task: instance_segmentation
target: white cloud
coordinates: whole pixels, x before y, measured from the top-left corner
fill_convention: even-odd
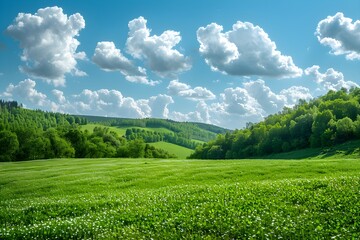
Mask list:
[[[86,59],[85,52],[76,52],[77,48],[81,43],[75,37],[79,35],[79,31],[85,27],[85,21],[79,13],[74,14],[69,17],[63,13],[62,8],[56,7],[48,7],[43,9],[39,9],[34,15],[27,13],[19,13],[13,23],[7,28],[6,32],[15,39],[20,42],[20,46],[23,50],[21,58],[26,64],[19,68],[24,72],[33,77],[40,78],[56,86],[65,86],[65,74],[70,73],[77,76],[82,76],[87,75],[76,67],[78,59]]]
[[[140,83],[153,86],[159,83],[159,81],[148,80],[146,74],[146,70],[140,67],[136,67],[132,62],[121,53],[120,49],[116,49],[114,42],[108,42],[102,41],[104,42],[98,42],[92,59],[99,67],[106,71],[120,71],[125,77],[125,79],[131,82]]]
[[[280,91],[280,95],[284,96],[286,99],[286,106],[288,107],[292,107],[298,103],[300,99],[301,100],[305,100],[308,101],[312,99],[313,97],[311,94],[309,89],[305,87],[299,86],[293,86],[287,89],[284,89]]]
[[[146,77],[148,76],[126,76],[125,79],[130,82],[139,83],[152,86],[158,85],[160,82],[161,81],[156,81],[150,80]]]
[[[160,36],[154,35],[150,35],[151,30],[146,27],[147,20],[142,17],[140,17],[129,22],[128,26],[129,28],[128,38],[126,44],[127,52],[137,59],[145,60],[150,69],[155,72],[160,76],[164,77],[167,76],[173,76],[179,73],[189,70],[191,67],[190,60],[177,50],[173,48],[182,40],[179,32],[168,30],[163,32]]]
[[[230,88],[226,88],[220,95],[219,101],[208,104],[203,101],[200,101],[197,106],[195,111],[187,113],[173,112],[170,116],[176,120],[206,122],[232,129],[244,127],[247,122],[258,122],[262,120],[267,116],[281,111],[285,106],[290,107],[298,103],[299,99],[308,100],[312,98],[309,89],[299,86],[294,86],[287,89],[283,89],[279,94],[274,93],[265,83],[262,79],[255,81],[250,81],[243,84],[243,87]]]
[[[356,59],[360,59],[360,21],[358,20],[354,22],[351,18],[346,18],[343,13],[339,12],[333,16],[329,16],[319,22],[315,33],[320,43],[331,48],[331,53],[335,55],[346,55],[346,59],[352,60]]]
[[[66,103],[66,99],[63,92],[59,90],[55,89],[53,91],[52,89],[52,93],[55,97],[58,103],[59,102],[60,104],[64,104]]]
[[[123,55],[120,50],[116,48],[114,42],[109,42],[103,41],[97,43],[93,57],[93,61],[104,70],[109,71],[119,71],[125,75],[130,75],[143,76],[145,75],[144,70],[139,67],[135,67],[132,62]]]
[[[17,85],[10,83],[6,90],[2,95],[10,99],[18,99],[27,101],[38,106],[45,106],[48,102],[47,96],[43,93],[39,92],[35,89],[36,83],[36,82],[30,79],[25,79],[27,80],[22,81]]]
[[[256,81],[252,81],[244,83],[244,87],[249,95],[255,99],[260,105],[264,112],[265,111],[267,115],[269,114],[273,114],[277,112],[283,108],[287,102],[286,103],[287,98],[285,96],[276,94],[273,92],[271,90],[268,86],[266,86],[264,81],[262,80],[258,80]]]
[[[313,66],[306,69],[305,70],[305,74],[309,76],[313,77],[314,81],[320,86],[321,86],[321,89],[326,91],[331,90],[339,90],[343,88],[349,89],[353,87],[358,87],[360,86],[356,83],[351,81],[345,81],[343,73],[337,71],[332,68],[326,69],[328,70],[324,73],[320,73],[319,69],[321,68],[317,65],[313,65]]]
[[[282,55],[276,48],[276,44],[272,41],[264,30],[258,26],[254,26],[252,23],[239,21],[233,25],[233,29],[227,32],[223,32],[223,27],[215,23],[211,23],[205,27],[200,27],[197,31],[197,38],[200,44],[199,50],[206,62],[212,69],[229,75],[248,76],[254,75],[259,76],[266,76],[287,78],[292,77],[298,77],[302,75],[302,70],[294,64],[291,57]]]
[[[193,100],[212,100],[216,98],[216,96],[209,90],[203,87],[199,87],[191,88],[191,86],[187,84],[179,82],[178,80],[172,80],[169,84],[167,88],[168,90],[168,94],[178,96],[184,97]]]
[[[259,114],[263,113],[261,106],[255,98],[251,96],[247,90],[243,88],[238,87],[236,88],[228,88],[223,91],[225,92],[221,94],[221,100],[222,98],[221,106],[216,106],[219,110],[224,111],[228,113],[241,115],[250,114]]]
[[[54,112],[69,112],[69,110],[74,108],[72,104],[68,101],[66,99],[63,92],[55,89],[51,91],[56,100],[55,102],[50,100],[47,95],[41,92],[36,89],[36,82],[30,79],[26,79],[21,81],[16,85],[12,84],[12,83],[8,85],[5,92],[3,92],[0,96],[10,100],[16,100],[24,105],[24,106],[32,108],[38,108]]]
[[[125,97],[121,92],[116,90],[102,89],[94,91],[86,89],[79,94],[74,96],[73,105],[76,107],[71,111],[75,111],[80,114],[90,114],[94,115],[118,117],[133,118],[146,118],[150,117],[163,118],[167,118],[169,112],[168,105],[174,102],[170,96],[160,94],[149,98],[150,99],[142,99],[136,100],[130,97]]]
[[[171,114],[171,118],[176,121],[178,121],[185,122],[183,121],[192,122],[200,122],[211,123],[210,118],[209,108],[207,104],[205,102],[201,101],[197,104],[195,111],[187,113],[183,113],[175,111],[174,110]]]
[[[114,90],[102,89],[94,91],[88,89],[84,89],[82,92],[74,97],[74,104],[77,108],[78,113],[89,113],[94,115],[107,116],[113,116],[135,118],[141,118],[148,117],[142,110],[134,99],[129,97],[124,97],[120,91]]]
[[[36,82],[30,79],[19,82],[17,85],[9,84],[5,92],[0,93],[0,97],[9,100],[16,100],[28,107],[33,108],[40,108],[44,110],[58,112],[64,112],[74,114],[95,115],[102,116],[132,118],[146,118],[150,117],[163,118],[169,118],[169,111],[168,106],[174,102],[171,96],[160,94],[156,96],[153,96],[148,99],[136,99],[124,96],[121,92],[116,90],[102,89],[93,91],[88,89],[85,89],[78,94],[71,96],[65,97],[65,93],[54,88],[51,92],[54,98],[54,101],[50,100],[46,94],[39,92],[36,88]]]
[[[168,104],[174,103],[174,102],[171,96],[161,94],[157,96],[150,97],[149,102],[149,107],[152,109],[151,116],[157,118],[168,118],[169,114]]]

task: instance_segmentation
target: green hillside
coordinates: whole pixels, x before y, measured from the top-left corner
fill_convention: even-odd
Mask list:
[[[90,116],[84,116],[90,123],[81,127],[83,130],[87,130],[91,132],[95,127],[100,126],[105,127],[112,131],[116,132],[119,136],[123,136],[128,140],[142,139],[146,143],[151,143],[152,146],[156,146],[169,152],[169,153],[174,154],[180,158],[185,158],[194,152],[187,149],[194,149],[198,146],[202,145],[207,141],[214,138],[221,133],[230,132],[230,131],[219,127],[207,124],[197,123],[177,122],[169,120],[159,119],[133,119],[113,118]],[[162,148],[162,142],[169,143],[170,148],[168,149]],[[180,146],[176,148],[174,145]]]
[[[202,123],[181,122],[177,122],[172,120],[166,119],[157,119],[153,118],[137,119],[117,118],[111,117],[89,116],[78,116],[86,119],[92,123],[98,123],[102,125],[111,126],[115,126],[121,128],[134,128],[138,127],[142,129],[166,129],[181,136],[189,139],[198,140],[206,142],[214,138],[218,134],[229,132],[230,130],[226,129],[213,125]]]
[[[224,161],[198,160],[109,159],[61,159],[7,163],[0,163],[0,239],[246,239],[360,239],[360,226],[357,222],[360,218],[360,160],[335,159],[290,161],[286,160],[228,160]]]
[[[247,124],[247,128],[220,135],[205,145],[199,146],[191,157],[195,159],[233,159],[256,158],[266,158],[269,156],[285,153],[297,152],[301,153],[310,152],[317,152],[321,155],[323,154],[316,149],[327,149],[349,141],[360,139],[360,88],[354,88],[349,91],[343,89],[336,92],[331,90],[325,95],[307,102],[301,101],[294,108],[284,108],[282,112],[266,117],[264,121],[254,124]],[[315,155],[311,154],[309,156],[313,157]]]
[[[93,124],[87,125],[87,119],[66,114],[45,112],[40,110],[33,110],[25,109],[15,101],[8,102],[0,100],[0,162],[4,161],[21,161],[39,159],[64,158],[109,158],[113,157],[148,158],[172,158],[177,157],[163,149],[158,149],[145,143],[141,138],[125,138],[124,135],[127,131],[113,127],[107,127]],[[188,143],[179,138],[173,138],[181,143]],[[149,134],[144,131],[144,135],[153,135],[153,131]],[[133,133],[140,129],[134,129]]]
[[[161,142],[154,142],[149,144],[159,149],[163,149],[181,159],[185,159],[189,156],[194,152],[194,150],[187,148],[175,144],[159,141]],[[115,127],[109,126],[111,127],[107,127],[110,131],[114,131],[115,132],[120,136],[124,136],[128,128],[124,127],[120,128],[121,127]],[[136,127],[137,129],[156,132],[163,132],[167,133],[171,131],[170,130],[163,128],[144,128]],[[84,130],[87,130],[92,133],[95,127],[103,126],[100,124],[87,124],[80,127]],[[194,139],[195,142],[202,143],[201,141],[195,140]]]
[[[330,147],[318,148],[310,148],[298,150],[293,151],[289,152],[274,154],[269,155],[264,157],[266,159],[304,159],[308,158],[315,159],[359,159],[360,157],[360,140],[355,140],[351,141],[348,141],[344,143],[336,145]]]
[[[170,154],[174,155],[178,158],[185,159],[189,156],[194,152],[194,150],[171,143],[161,141],[158,141],[154,142],[149,142],[150,145],[155,147],[159,149],[162,149],[166,151]],[[167,129],[163,128],[145,128],[137,127],[133,128],[121,127],[106,126],[110,132],[111,131],[115,132],[120,136],[125,136],[126,134],[126,130],[129,129],[137,129],[141,131],[143,130],[147,132],[161,133],[170,134],[174,134],[174,133]],[[91,123],[81,126],[81,129],[85,131],[86,130],[92,133],[96,127],[105,127],[99,123],[95,124]],[[204,143],[198,140],[190,140],[197,144],[202,144]]]
[[[163,142],[154,142],[156,143],[151,143],[149,144],[159,149],[163,149],[170,153],[170,154],[174,154],[176,156],[181,159],[185,159],[189,156],[195,151],[191,149],[190,149],[177,145],[171,143]]]
[[[90,132],[93,132],[95,127],[105,127],[103,126],[98,124],[94,124],[90,123],[89,124],[83,125],[82,124],[81,129],[85,131],[86,130]],[[116,132],[119,136],[123,136],[125,135],[126,129],[124,128],[110,127],[106,127],[111,131]]]

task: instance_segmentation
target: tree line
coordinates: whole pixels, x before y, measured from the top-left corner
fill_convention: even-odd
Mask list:
[[[80,125],[87,124],[87,119],[82,117],[65,114],[46,112],[38,110],[30,110],[22,108],[21,104],[14,101],[8,102],[1,100],[0,103],[0,161],[20,161],[36,159],[61,158],[71,158],[73,157],[80,158],[123,157],[138,158],[136,157],[155,158],[167,158],[176,157],[161,149],[157,149],[147,144],[141,139],[128,140],[105,127],[96,127],[92,133],[80,130]]]
[[[325,95],[309,102],[301,101],[293,108],[284,108],[282,112],[266,117],[265,120],[256,124],[249,123],[246,128],[234,131],[232,133],[220,134],[213,140],[196,148],[195,152],[189,158],[218,159],[238,159],[254,157],[259,157],[275,153],[278,153],[307,148],[328,147],[354,139],[360,139],[360,88],[354,88],[349,91],[342,89],[338,91],[330,91]]]
[[[177,122],[172,120],[166,119],[156,119],[152,118],[138,119],[114,118],[101,117],[97,116],[83,116],[90,122],[99,123],[105,125],[119,127],[134,128],[138,127],[143,128],[164,128],[169,130],[175,133],[179,137],[189,139],[194,139],[202,141],[207,142],[215,138],[217,134],[222,133],[229,131],[229,130],[216,126],[208,124],[202,123],[181,122]]]
[[[162,141],[175,144],[181,146],[192,149],[194,149],[200,144],[196,142],[195,142],[191,139],[188,138],[188,136],[185,136],[181,133],[168,133],[153,131],[147,131],[143,129],[133,128],[129,128],[128,130],[127,128],[125,135],[126,139],[131,140],[139,139],[140,138],[144,140],[147,143],[157,142]]]

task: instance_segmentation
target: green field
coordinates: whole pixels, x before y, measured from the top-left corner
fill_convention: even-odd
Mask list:
[[[166,150],[167,151],[172,154],[175,154],[178,158],[182,159],[186,159],[190,154],[194,152],[194,150],[183,147],[175,144],[164,142],[157,142],[155,143],[148,143],[151,145],[157,148]]]
[[[237,160],[226,161],[188,160],[110,159],[56,159],[50,160],[9,163],[0,163],[0,239],[181,239],[281,239],[358,239],[360,235],[360,160],[333,159],[319,160]]]
[[[110,131],[114,131],[115,132],[120,136],[124,136],[126,132],[126,128],[121,128],[109,126],[107,126],[96,124],[88,124],[84,125],[81,125],[81,129],[84,130],[88,130],[89,132],[93,132],[93,129],[96,127],[105,127],[109,128]]]
[[[125,134],[127,129],[133,129],[131,128],[137,129],[154,132],[167,133],[173,133],[173,132],[167,129],[163,128],[150,128],[132,127],[122,127],[106,126],[99,124],[85,124],[87,125],[83,125],[80,127],[84,130],[89,130],[87,131],[92,132],[95,127],[106,127],[110,129],[110,131],[114,131],[115,132],[120,136],[126,135]]]
[[[178,158],[183,159],[187,158],[190,154],[194,152],[194,150],[174,144],[165,142],[154,142],[156,143],[151,143],[149,144],[157,148],[166,150],[168,152],[177,156]],[[106,127],[115,132],[120,136],[124,136],[126,132],[127,127],[120,127],[106,126],[98,124],[89,124],[85,125],[82,125],[81,128],[83,131],[88,130],[89,132],[93,132],[94,127]],[[173,132],[167,129],[163,128],[150,128],[130,127],[132,128],[155,132],[166,133],[173,133]],[[192,140],[199,143],[204,143],[204,142],[197,140]]]

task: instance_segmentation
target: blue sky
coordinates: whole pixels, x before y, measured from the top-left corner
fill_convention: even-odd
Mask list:
[[[246,122],[258,122],[268,115],[282,110],[284,106],[291,107],[300,99],[308,100],[323,94],[330,90],[357,87],[360,81],[360,2],[355,0],[339,1],[194,1],[151,1],[147,0],[119,1],[74,1],[70,0],[56,1],[5,1],[0,1],[0,98],[19,101],[29,108],[78,114],[141,118],[147,117],[166,118],[182,121],[194,121],[210,123],[233,129],[245,127]]]

